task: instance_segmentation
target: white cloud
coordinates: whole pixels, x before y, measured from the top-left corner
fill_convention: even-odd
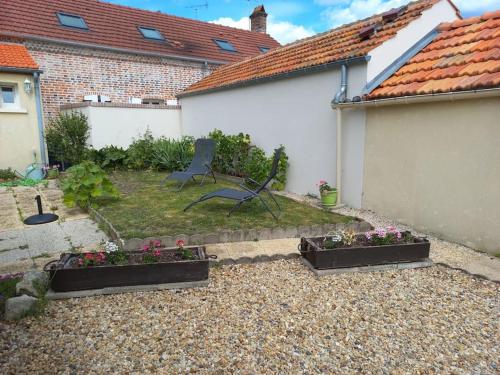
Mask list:
[[[315,33],[311,28],[307,28],[301,25],[296,25],[290,22],[277,20],[270,14],[267,19],[267,32],[275,39],[282,44],[286,44],[294,41],[300,39],[314,35]],[[250,26],[249,19],[248,17],[244,17],[238,20],[233,19],[229,17],[223,17],[209,22],[218,24],[242,29],[249,30]]]
[[[479,14],[488,11],[496,10],[500,9],[500,0],[482,0],[478,1],[466,0],[452,0],[457,7],[464,13],[470,13]]]

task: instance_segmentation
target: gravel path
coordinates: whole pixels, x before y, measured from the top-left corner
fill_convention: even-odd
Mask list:
[[[217,374],[240,373],[322,374],[327,373],[420,373],[495,374],[499,365],[499,285],[485,280],[474,278],[462,272],[438,266],[426,269],[379,273],[347,274],[316,279],[297,259],[258,264],[212,268],[210,286],[202,289],[116,295],[50,302],[46,315],[9,324],[0,322],[0,373],[177,373]]]

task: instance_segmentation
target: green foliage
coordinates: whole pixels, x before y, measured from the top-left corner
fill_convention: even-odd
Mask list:
[[[5,301],[10,298],[16,296],[16,284],[22,279],[22,275],[16,277],[9,278],[0,281],[0,318],[2,318],[4,313],[5,305]]]
[[[107,253],[107,258],[108,262],[114,265],[125,264],[129,263],[128,262],[129,258],[128,254],[124,251],[123,250],[119,250],[111,253]]]
[[[6,168],[8,169],[0,169],[0,180],[9,180],[16,179],[17,177],[15,173],[11,168]]]
[[[154,141],[152,147],[152,153],[151,166],[157,170],[164,170],[173,171],[186,169],[189,165],[193,157],[194,151],[194,137],[184,137],[179,141],[171,139],[161,138]]]
[[[127,150],[127,156],[126,164],[129,168],[139,170],[143,170],[151,168],[151,162],[153,154],[153,149],[154,139],[150,131],[148,129],[143,136],[138,138],[134,140]]]
[[[251,145],[250,135],[241,133],[237,135],[224,135],[221,130],[216,129],[209,134],[209,138],[215,139],[216,145],[216,152],[212,166],[214,170],[218,171],[219,173],[243,177],[245,174],[244,168],[248,158]]]
[[[61,113],[51,121],[46,130],[46,139],[48,151],[55,158],[63,162],[68,162],[72,164],[78,163],[85,159],[86,153],[86,143],[89,132],[89,127],[87,117],[83,114],[77,111],[69,113]]]
[[[209,134],[209,137],[215,140],[217,146],[216,153],[213,164],[213,169],[219,173],[251,178],[256,181],[263,182],[270,173],[272,165],[273,155],[267,156],[263,150],[255,145],[251,145],[251,140],[249,134],[227,135],[223,134],[220,130],[216,129]],[[273,182],[271,187],[276,190],[283,190],[286,184],[286,178],[288,166],[288,157],[283,150],[278,167],[278,172]]]
[[[114,170],[123,168],[125,166],[127,159],[127,151],[120,147],[112,146],[106,146],[99,150],[91,149],[88,152],[88,160],[92,161],[101,167],[107,169],[114,169]]]
[[[29,186],[27,187],[35,186],[39,184],[43,184],[47,181],[40,180],[36,180],[27,178],[23,179],[19,179],[17,180],[0,183],[0,187],[6,187],[25,186]]]
[[[117,190],[101,168],[93,162],[85,161],[68,169],[67,177],[62,181],[62,189],[64,193],[64,203],[69,207],[73,207],[77,205],[82,208],[87,208],[90,206],[97,206],[97,198],[116,198],[120,195]]]

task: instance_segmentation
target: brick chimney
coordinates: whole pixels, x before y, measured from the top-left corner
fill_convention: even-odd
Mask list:
[[[265,10],[264,5],[260,5],[255,8],[253,12],[250,16],[251,24],[251,31],[261,32],[262,33],[266,33],[266,29],[267,23],[266,19],[268,15]]]

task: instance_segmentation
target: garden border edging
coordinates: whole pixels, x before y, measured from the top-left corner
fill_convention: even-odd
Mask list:
[[[120,234],[107,219],[93,208],[89,208],[89,214],[104,230],[112,239],[120,244],[124,250],[129,251],[139,249],[143,245],[149,244],[150,240],[160,240],[164,246],[169,247],[176,246],[176,240],[183,240],[186,245],[206,245],[210,244],[279,239],[322,236],[334,231],[349,229],[357,233],[368,231],[372,229],[371,224],[363,220],[356,219],[356,221],[349,223],[328,224],[307,226],[266,228],[260,229],[238,230],[227,230],[218,232],[187,235],[181,233],[174,236],[163,236],[155,237],[123,239]]]

